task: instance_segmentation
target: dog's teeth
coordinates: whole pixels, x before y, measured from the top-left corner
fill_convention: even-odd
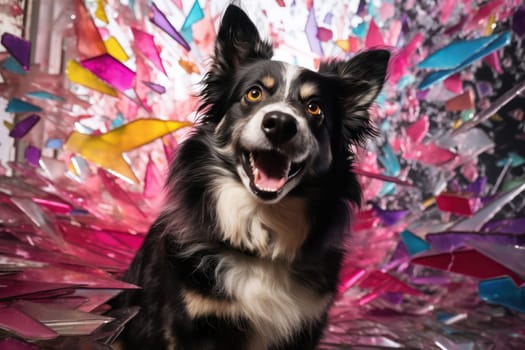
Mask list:
[[[250,152],[249,157],[250,164],[253,170],[255,167],[255,165],[253,153]]]

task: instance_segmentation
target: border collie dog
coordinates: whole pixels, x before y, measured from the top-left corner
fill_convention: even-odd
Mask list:
[[[272,46],[261,39],[254,24],[240,8],[230,4],[225,13],[219,29],[211,68],[203,80],[201,117],[190,137],[181,145],[171,166],[167,187],[169,191],[166,207],[152,227],[124,279],[141,286],[141,290],[126,292],[121,299],[121,306],[138,305],[141,309],[121,336],[124,349],[173,350],[256,350],[315,349],[326,323],[327,313],[336,293],[343,252],[343,242],[348,233],[351,206],[360,204],[361,191],[352,169],[353,154],[350,146],[364,142],[375,131],[369,120],[368,109],[383,87],[390,53],[384,50],[371,50],[355,55],[351,60],[322,62],[317,72],[272,60]]]

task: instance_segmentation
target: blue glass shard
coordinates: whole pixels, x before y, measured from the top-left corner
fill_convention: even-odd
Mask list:
[[[45,147],[51,149],[61,149],[63,145],[63,141],[61,139],[55,138],[51,138],[46,142]]]
[[[10,56],[2,63],[2,67],[8,71],[17,74],[21,75],[25,75],[27,73],[24,69],[17,60],[16,60],[11,56]]]
[[[426,251],[430,250],[430,246],[429,243],[407,230],[401,232],[400,235],[403,242],[406,247],[408,252],[410,256]]]
[[[5,110],[6,112],[17,113],[37,112],[41,112],[42,110],[41,108],[37,106],[19,99],[17,98],[13,98],[11,99],[10,99],[7,106]]]
[[[196,0],[193,5],[184,22],[182,26],[182,31],[183,31],[188,28],[189,28],[195,23],[203,19],[204,18],[204,14],[198,0]]]
[[[517,167],[522,165],[525,164],[525,159],[516,153],[514,152],[510,152],[506,158],[498,160],[495,164],[499,167],[505,167],[508,163],[510,167]]]
[[[502,305],[515,310],[525,313],[525,287],[518,288],[514,282],[510,277],[503,277],[479,282],[478,287],[478,291],[481,298],[487,302]]]
[[[368,23],[364,21],[353,28],[352,29],[352,33],[357,37],[363,39],[365,38],[368,31]]]
[[[26,96],[31,97],[36,99],[47,100],[60,101],[64,101],[64,98],[61,97],[53,94],[46,91],[35,91],[33,92],[28,92],[27,91]]]
[[[388,142],[383,145],[381,149],[383,154],[379,156],[379,160],[385,169],[385,175],[394,176],[398,176],[400,172],[400,165],[398,160],[393,150]]]
[[[115,118],[111,122],[111,126],[110,124],[111,129],[113,129],[121,126],[124,125],[125,121],[125,119],[122,113],[120,111]]]

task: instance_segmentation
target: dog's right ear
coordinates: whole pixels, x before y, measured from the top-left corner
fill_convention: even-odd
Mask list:
[[[270,59],[273,55],[273,49],[269,43],[262,40],[255,25],[249,18],[243,10],[234,5],[229,5],[222,19],[217,36],[215,50],[215,60],[223,71],[233,71],[242,64],[257,59]]]

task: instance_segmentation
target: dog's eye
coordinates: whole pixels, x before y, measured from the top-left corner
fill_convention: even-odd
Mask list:
[[[319,116],[322,112],[321,108],[320,107],[317,103],[313,102],[309,102],[311,103],[308,103],[307,108],[306,107],[308,113],[313,116]]]
[[[252,87],[245,95],[246,100],[250,102],[258,102],[262,99],[263,95],[261,88],[257,87]]]

